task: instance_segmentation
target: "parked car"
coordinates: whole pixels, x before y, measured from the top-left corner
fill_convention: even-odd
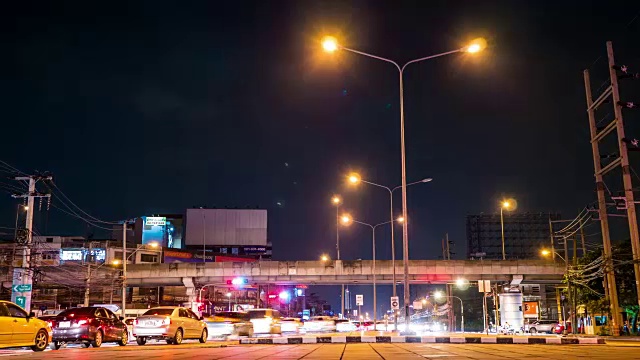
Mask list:
[[[133,334],[138,345],[145,345],[148,339],[164,340],[169,344],[180,345],[184,339],[198,339],[201,343],[205,343],[208,338],[207,324],[191,310],[183,307],[157,307],[148,310],[134,321]]]
[[[335,319],[328,316],[314,316],[304,323],[304,328],[306,332],[329,332],[336,331],[336,323]]]
[[[298,333],[300,329],[303,325],[300,319],[298,318],[282,318],[281,321],[281,329],[282,333]]]
[[[556,334],[563,334],[565,329],[565,324],[558,322],[554,328],[553,332]],[[568,333],[571,333],[572,331],[571,321],[566,321],[566,329]]]
[[[531,334],[542,333],[553,333],[555,328],[558,323],[558,320],[537,320],[532,323],[525,325],[525,331]]]
[[[249,314],[245,312],[223,311],[225,312],[219,312],[211,316],[205,313],[203,317],[207,326],[208,332],[210,338],[218,338],[232,335],[253,337],[254,332],[253,327],[253,323],[250,321]]]
[[[125,318],[124,322],[127,327],[128,335],[128,341],[135,341],[135,336],[133,336],[133,326],[136,318],[134,317],[129,317]]]
[[[92,346],[99,347],[106,342],[113,342],[117,343],[121,346],[125,346],[128,342],[128,334],[126,326],[122,320],[122,318],[118,318],[113,312],[105,308],[99,307],[81,307],[68,309],[60,313],[52,321],[53,335],[52,337],[51,348],[57,351],[64,343],[81,343],[86,347]]]
[[[36,318],[34,312],[28,313],[16,304],[8,301],[0,301],[0,348],[11,347],[29,347],[34,351],[41,351],[45,350],[51,340],[51,328],[47,322]]]
[[[254,333],[259,334],[282,334],[281,325],[281,316],[279,311],[271,309],[252,309],[248,311],[250,320],[253,325]]]

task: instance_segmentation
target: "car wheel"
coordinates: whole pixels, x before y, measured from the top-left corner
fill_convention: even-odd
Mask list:
[[[62,344],[58,341],[53,341],[55,342],[50,343],[50,348],[53,350],[59,350]]]
[[[32,350],[37,352],[44,351],[46,348],[48,344],[48,335],[47,331],[40,329],[37,333],[35,337],[35,340],[34,344],[31,348]]]
[[[94,339],[91,343],[91,345],[95,348],[97,348],[101,346],[103,341],[103,335],[101,330],[98,330],[95,335]]]
[[[531,328],[529,331],[530,334],[536,334],[537,332],[536,328]]]
[[[176,333],[171,341],[174,345],[179,345],[182,343],[183,337],[183,333],[182,329],[178,329],[176,332]]]
[[[200,338],[199,337],[199,342],[202,343],[206,343],[206,342],[208,338],[208,334],[207,329],[203,329],[203,331]]]
[[[146,343],[146,338],[144,337],[138,337],[137,336],[136,341],[139,346],[144,346]]]
[[[128,343],[128,333],[125,329],[122,333],[122,337],[120,341],[118,343],[119,346],[126,346]]]

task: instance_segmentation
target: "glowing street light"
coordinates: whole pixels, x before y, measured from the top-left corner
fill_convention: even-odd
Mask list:
[[[342,201],[342,200],[339,195],[334,195],[331,200],[333,204],[334,205],[338,206],[341,205]]]
[[[339,49],[339,46],[336,38],[331,36],[326,36],[322,41],[322,45],[323,49],[327,52],[334,52]]]
[[[544,249],[540,251],[541,255],[546,257],[550,255],[551,255],[551,251],[547,249]]]
[[[486,39],[482,38],[478,38],[473,40],[470,44],[465,47],[464,50],[465,51],[469,53],[477,53],[485,49],[487,45]]]
[[[147,244],[152,248],[157,248],[159,246],[158,242],[151,242]]]
[[[438,299],[442,299],[444,295],[443,294],[441,291],[437,291],[435,292],[434,293],[434,298],[440,300]]]
[[[464,279],[457,279],[456,281],[456,285],[459,287],[461,287],[465,285],[466,284],[466,280]]]
[[[112,263],[114,265],[118,265],[120,264],[120,260],[113,260]]]
[[[351,216],[352,215],[347,214],[343,214],[340,218],[341,223],[344,225],[350,225],[353,220]]]
[[[348,177],[347,179],[349,183],[355,185],[361,182],[361,178],[359,174],[355,173],[351,173]]]
[[[322,255],[321,256],[321,261],[325,262],[329,260],[329,256],[325,254],[324,254]]]

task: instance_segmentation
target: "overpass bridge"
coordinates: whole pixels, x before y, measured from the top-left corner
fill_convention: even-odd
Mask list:
[[[246,278],[250,284],[296,285],[300,284],[313,285],[372,284],[373,267],[372,260],[359,260],[354,261],[336,260],[332,261],[278,261],[150,264],[127,265],[127,283],[129,287],[187,286],[187,294],[193,296],[196,289],[205,284],[215,284],[226,285],[226,281],[238,277]],[[439,284],[450,283],[462,278],[469,281],[486,280],[497,281],[516,285],[522,283],[549,284],[560,284],[565,272],[564,264],[541,260],[409,260],[409,281],[413,284]],[[378,260],[376,264],[376,283],[381,284],[392,284],[393,269],[391,260]],[[396,281],[401,284],[403,278],[403,261],[396,261]]]

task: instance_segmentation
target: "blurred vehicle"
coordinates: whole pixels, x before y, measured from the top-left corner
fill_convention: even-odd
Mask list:
[[[303,325],[300,319],[296,318],[282,318],[281,321],[281,329],[282,333],[298,333],[300,329]]]
[[[134,321],[133,334],[138,345],[145,345],[148,339],[164,340],[169,344],[180,345],[184,339],[198,339],[201,343],[205,343],[208,338],[207,324],[191,310],[181,307],[157,307],[148,310]]]
[[[53,335],[52,337],[51,348],[57,351],[64,343],[82,343],[85,348],[90,346],[99,347],[105,342],[115,342],[124,347],[128,342],[128,334],[126,326],[112,311],[101,307],[83,307],[68,309],[60,313],[52,321]]]
[[[554,328],[553,333],[558,334],[563,334],[565,330],[565,324],[561,323],[558,322]],[[570,321],[566,321],[566,329],[568,333],[572,332],[571,322]]]
[[[376,326],[375,329],[379,331],[389,331],[393,329],[394,324],[384,320],[379,320],[376,322]]]
[[[416,333],[423,333],[429,331],[430,331],[430,326],[428,323],[422,322],[411,322],[409,325],[409,330]]]
[[[133,326],[136,318],[132,317],[127,317],[129,318],[125,318],[124,322],[127,327],[128,335],[128,341],[133,341],[135,340],[135,336],[133,336]]]
[[[525,331],[531,334],[542,333],[553,333],[555,328],[558,324],[558,320],[537,320],[532,323],[525,325]]]
[[[347,319],[339,319],[335,320],[336,327],[336,331],[339,332],[350,332],[357,331],[357,327],[355,323]]]
[[[251,323],[252,321],[254,333],[259,334],[282,334],[281,325],[281,316],[279,311],[271,309],[252,309],[248,311],[248,312]]]
[[[316,316],[312,317],[304,323],[304,330],[307,332],[329,332],[336,331],[336,320],[328,316]]]
[[[244,312],[222,311],[224,312],[219,312],[212,316],[203,313],[203,317],[207,326],[208,332],[210,338],[218,338],[232,335],[252,337],[254,333],[253,324],[250,320],[248,313]]]
[[[34,351],[42,351],[46,349],[51,339],[51,328],[47,322],[36,318],[34,312],[28,313],[16,304],[8,301],[0,301],[0,348],[11,347],[29,347]]]

